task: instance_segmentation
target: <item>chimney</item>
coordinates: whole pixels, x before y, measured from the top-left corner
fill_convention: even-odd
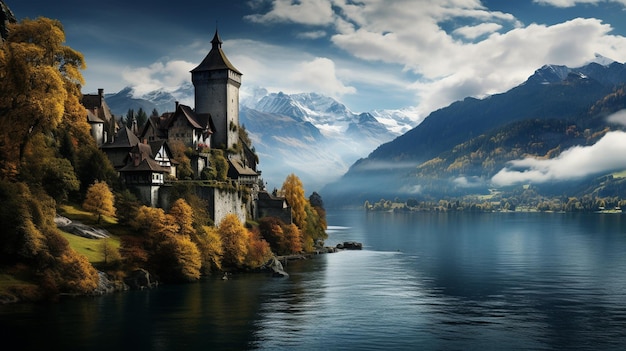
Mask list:
[[[175,111],[179,110],[178,109],[179,103],[179,101],[175,101]]]
[[[100,105],[102,105],[102,102],[104,98],[104,89],[100,88],[98,89],[98,93]]]

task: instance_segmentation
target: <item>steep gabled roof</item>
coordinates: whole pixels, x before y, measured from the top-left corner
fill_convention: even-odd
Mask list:
[[[258,176],[258,173],[256,172],[251,168],[246,166],[240,158],[238,158],[232,157],[234,158],[229,158],[228,161],[230,165],[230,169],[235,171],[237,173],[236,176]],[[235,176],[235,173],[231,175]]]
[[[87,109],[87,117],[88,123],[104,123],[104,121],[94,114],[91,110]]]
[[[241,75],[242,73],[236,69],[232,63],[228,59],[224,53],[221,48],[222,42],[220,38],[217,29],[214,36],[211,42],[212,44],[212,48],[202,62],[195,68],[191,72],[211,71],[218,70],[222,70],[227,69],[235,72]]]
[[[174,121],[178,118],[185,118],[188,122],[193,128],[203,130],[207,129],[211,129],[209,121],[210,121],[210,114],[196,114],[194,110],[190,107],[186,105],[179,104],[175,113],[168,118],[162,126],[165,129],[169,129]]]
[[[139,172],[148,171],[162,173],[167,173],[170,171],[166,168],[161,166],[154,160],[148,157],[149,158],[144,158],[136,167],[131,161],[125,166],[118,171],[120,172]]]
[[[139,139],[129,128],[125,126],[125,127],[120,129],[117,134],[113,143],[105,144],[101,148],[130,148],[140,143]]]
[[[113,115],[109,107],[104,98],[104,92],[100,88],[98,94],[85,94],[82,96],[81,103],[87,110],[91,112],[104,122],[106,122],[114,120]]]

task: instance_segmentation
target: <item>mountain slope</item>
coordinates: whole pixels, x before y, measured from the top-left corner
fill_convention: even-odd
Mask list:
[[[382,145],[372,152],[367,158],[357,161],[339,181],[325,187],[322,194],[329,203],[336,199],[338,204],[344,204],[349,199],[356,205],[366,199],[377,200],[382,196],[389,197],[418,193],[426,196],[428,192],[437,189],[436,195],[446,194],[451,195],[456,191],[463,192],[452,183],[444,183],[450,180],[440,165],[428,175],[420,173],[417,167],[428,161],[430,166],[437,160],[446,160],[451,157],[450,153],[461,145],[488,133],[512,127],[515,123],[528,120],[537,121],[535,127],[530,127],[525,133],[538,133],[540,127],[545,121],[560,120],[579,125],[579,128],[588,128],[589,111],[594,104],[615,90],[617,85],[626,83],[626,69],[623,64],[615,63],[603,66],[594,62],[581,68],[573,69],[562,66],[545,66],[538,70],[524,83],[506,92],[483,99],[467,98],[430,114],[421,124],[390,142]],[[483,166],[462,168],[467,180],[477,176],[485,176]],[[528,139],[534,134],[525,135],[521,134],[514,137]],[[499,166],[511,159],[502,158]]]

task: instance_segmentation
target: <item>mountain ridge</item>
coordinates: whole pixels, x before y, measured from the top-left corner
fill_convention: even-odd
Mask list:
[[[547,121],[552,120],[563,120],[583,128],[590,118],[591,107],[626,83],[626,68],[623,64],[612,62],[605,65],[594,62],[574,69],[563,66],[546,65],[537,70],[523,83],[505,92],[480,99],[469,97],[433,112],[414,128],[377,148],[366,157],[355,162],[341,179],[324,187],[322,192],[328,202],[336,201],[341,204],[350,198],[354,204],[367,199],[378,200],[382,195],[391,198],[412,193],[427,196],[429,187],[434,188],[433,183],[437,183],[437,196],[451,196],[458,187],[450,182],[444,192],[440,180],[446,177],[443,173],[426,178],[420,178],[416,171],[419,166],[442,157],[463,143],[497,129],[527,120]],[[470,173],[465,178],[469,179],[477,175]]]

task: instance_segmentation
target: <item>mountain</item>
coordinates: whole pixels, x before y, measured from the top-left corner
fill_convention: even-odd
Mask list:
[[[355,114],[344,105],[334,99],[316,93],[287,94],[281,93],[261,94],[257,91],[256,97],[244,100],[240,109],[240,123],[248,130],[260,159],[259,167],[263,170],[263,178],[277,187],[281,187],[282,182],[288,174],[294,173],[302,180],[307,190],[318,190],[327,183],[335,180],[347,171],[349,165],[381,144],[394,138],[399,134],[389,129],[372,115],[368,113]]]
[[[581,67],[572,69],[564,66],[548,65],[540,68],[522,84],[504,93],[493,95],[483,99],[467,98],[433,112],[414,128],[393,140],[378,147],[369,156],[354,163],[341,179],[325,187],[321,192],[327,202],[339,205],[351,204],[362,204],[364,200],[375,200],[400,196],[413,195],[438,197],[463,194],[467,189],[466,185],[482,184],[482,191],[487,191],[492,173],[486,172],[486,165],[492,165],[494,173],[511,160],[523,157],[522,150],[531,155],[545,156],[552,148],[563,151],[566,147],[592,140],[587,138],[559,139],[570,128],[576,128],[577,132],[587,129],[589,133],[599,132],[608,127],[602,118],[608,112],[616,112],[619,106],[600,108],[598,104],[626,83],[626,67],[619,63],[602,64],[593,62]],[[495,150],[495,145],[504,140],[512,141],[512,145],[497,150],[503,154],[493,155],[489,161],[484,150]],[[537,137],[542,148],[533,151],[528,142]],[[506,153],[518,147],[518,151]]]
[[[116,93],[109,93],[105,94],[105,99],[113,114],[117,116],[125,116],[130,108],[137,112],[141,107],[149,116],[155,108],[161,114],[167,112],[173,112],[177,101],[187,105],[191,105],[193,101],[193,86],[190,82],[183,85],[172,90],[160,89],[143,93],[138,93],[134,87],[128,86]]]
[[[259,167],[263,177],[270,187],[280,187],[288,174],[294,173],[302,180],[307,191],[319,190],[326,183],[336,180],[348,170],[350,164],[363,157],[381,144],[391,140],[420,122],[413,110],[379,110],[371,112],[355,113],[335,99],[316,93],[287,94],[283,93],[268,93],[267,89],[255,87],[242,95],[240,103],[240,124],[244,126],[250,135],[255,149],[260,159]],[[176,101],[189,105],[193,105],[193,87],[190,83],[173,90],[162,89],[145,93],[139,93],[132,87],[127,87],[116,93],[105,95],[106,102],[116,116],[124,116],[130,108],[136,111],[141,108],[149,114],[155,109],[160,113],[172,111]]]

